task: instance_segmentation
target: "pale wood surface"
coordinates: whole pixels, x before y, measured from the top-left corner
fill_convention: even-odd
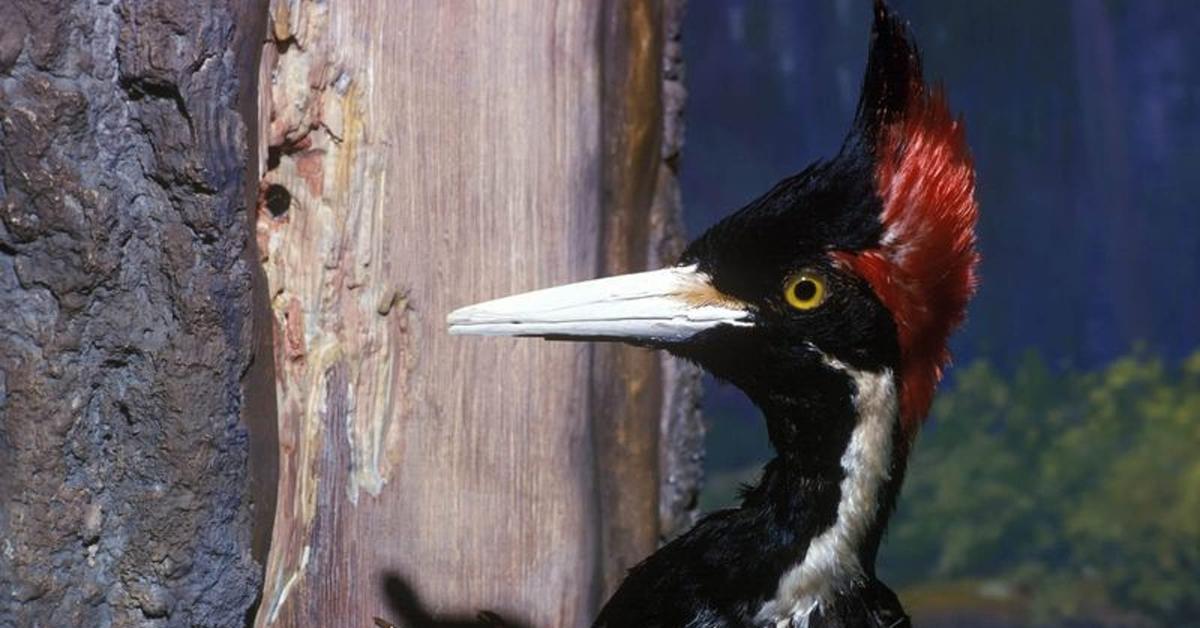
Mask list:
[[[676,232],[662,227],[660,156],[660,9],[639,2],[631,20],[613,2],[432,2],[276,0],[272,5],[273,38],[264,55],[262,94],[264,182],[258,232],[275,315],[281,478],[276,521],[258,626],[368,626],[375,615],[403,625],[393,594],[400,579],[430,615],[463,619],[484,608],[534,626],[585,626],[622,572],[653,549],[659,537],[659,414],[679,401],[652,353],[598,351],[587,344],[449,337],[443,319],[452,308],[495,296],[644,267]],[[613,81],[638,91],[616,107],[601,105],[626,92]],[[627,140],[601,140],[622,119]],[[632,55],[614,55],[614,46],[632,46]]]

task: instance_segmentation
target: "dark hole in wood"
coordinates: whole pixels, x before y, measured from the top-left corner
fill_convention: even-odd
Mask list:
[[[281,217],[287,212],[290,207],[291,201],[291,195],[287,188],[281,185],[276,184],[272,184],[267,187],[265,194],[266,207],[273,217],[277,218]]]
[[[268,147],[267,167],[267,171],[276,169],[279,165],[283,152],[283,147],[278,145]]]

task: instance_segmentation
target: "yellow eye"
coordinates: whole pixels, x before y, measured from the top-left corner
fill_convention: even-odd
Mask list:
[[[826,295],[826,287],[824,278],[818,273],[811,271],[802,271],[789,277],[784,286],[784,296],[789,305],[799,310],[811,310],[822,304]]]

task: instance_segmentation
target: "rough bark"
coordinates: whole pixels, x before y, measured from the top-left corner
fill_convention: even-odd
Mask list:
[[[368,625],[375,614],[403,626],[470,617],[479,609],[498,610],[507,620],[539,626],[585,626],[618,576],[677,528],[694,502],[696,455],[672,450],[676,443],[695,444],[694,372],[645,351],[512,339],[449,338],[444,316],[453,307],[508,293],[660,264],[679,252],[678,202],[672,166],[679,141],[664,142],[663,95],[663,20],[678,13],[651,3],[448,3],[275,0],[263,68],[264,163],[259,232],[275,315],[282,460],[278,515],[258,625]]]
[[[0,625],[97,626],[101,625],[228,626],[241,624],[256,595],[261,572],[251,553],[252,504],[247,493],[248,407],[270,412],[270,390],[246,393],[243,377],[261,372],[252,366],[252,278],[246,205],[247,126],[237,107],[247,92],[245,67],[258,50],[242,44],[253,37],[260,6],[254,2],[10,0],[0,6],[0,313]]]
[[[689,529],[698,518],[698,497],[703,478],[705,428],[700,409],[702,373],[698,365],[663,354],[660,356],[663,388],[659,421],[659,541],[669,540]],[[649,219],[651,227],[649,267],[656,267],[675,262],[680,256],[687,241],[682,219],[682,205],[678,174],[684,142],[684,124],[683,117],[686,94],[681,41],[685,0],[663,0],[662,79],[663,137],[661,144],[662,167],[657,170],[655,196]]]

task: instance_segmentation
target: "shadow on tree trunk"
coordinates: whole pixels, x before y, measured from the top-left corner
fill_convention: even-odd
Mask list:
[[[406,579],[396,572],[384,572],[381,582],[385,598],[391,610],[401,623],[397,625],[377,616],[373,621],[380,628],[468,628],[533,628],[532,624],[522,621],[502,617],[490,611],[481,611],[472,617],[462,616],[436,617],[429,613],[415,591]]]

